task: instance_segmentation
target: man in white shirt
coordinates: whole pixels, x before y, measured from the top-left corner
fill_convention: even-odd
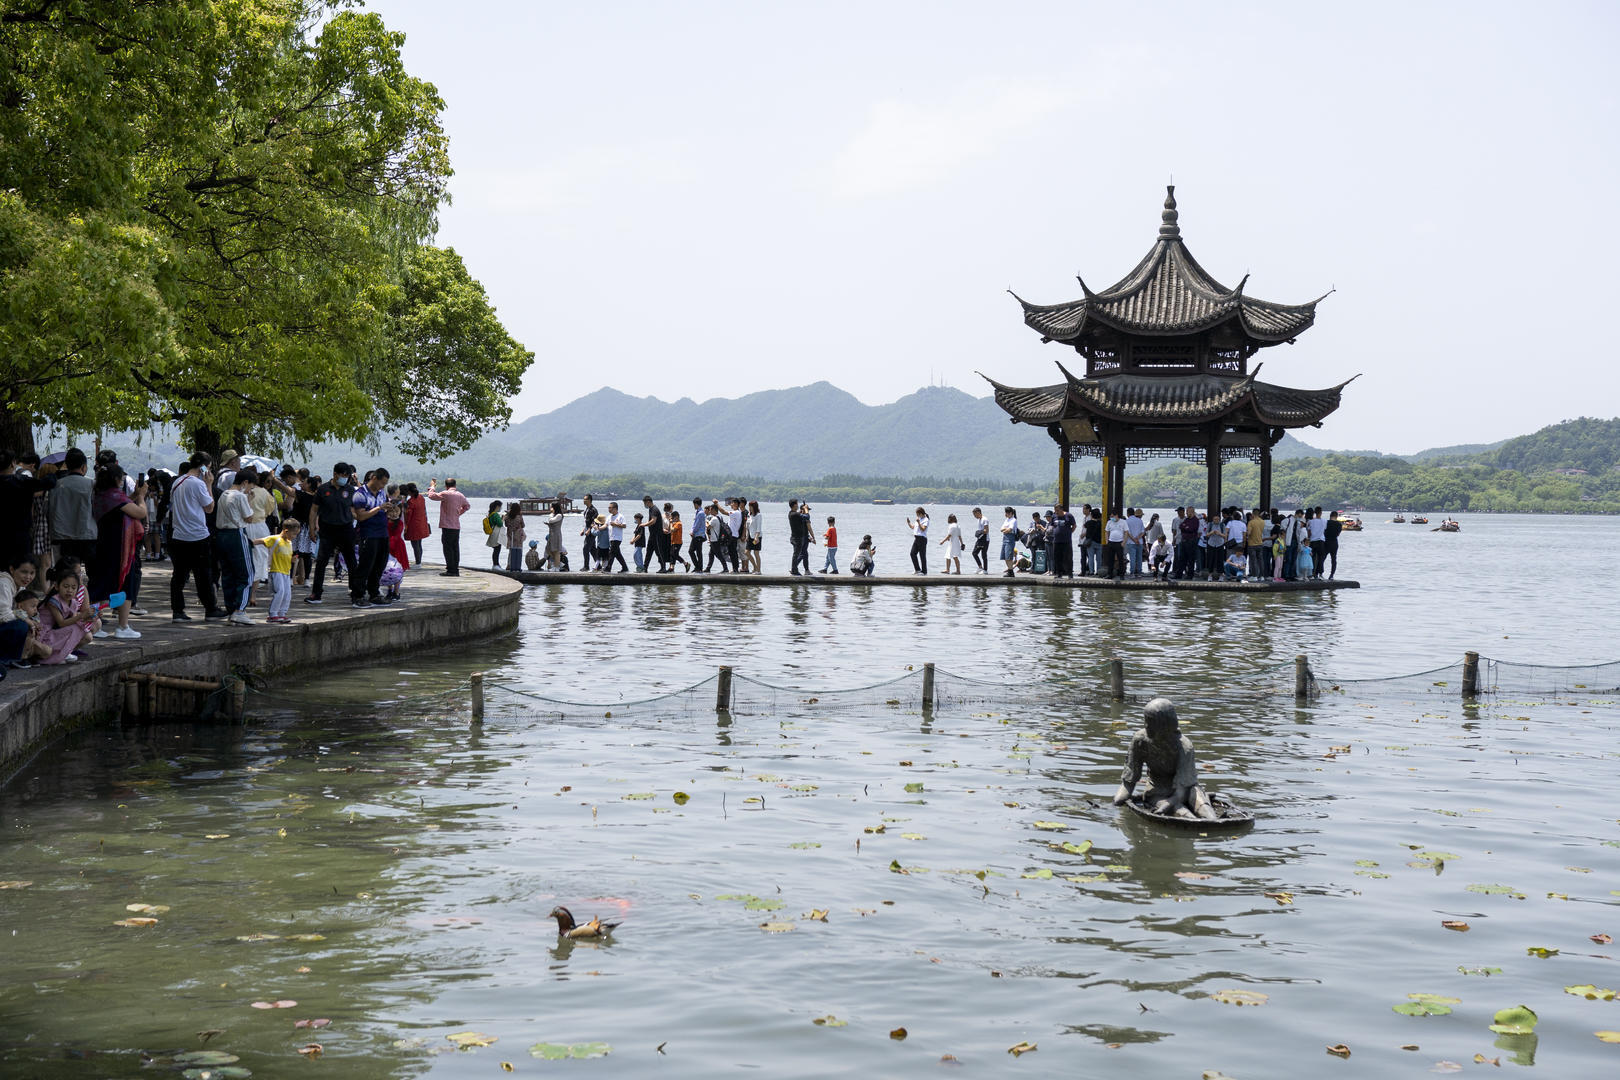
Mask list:
[[[744,542],[744,501],[740,498],[728,499],[728,523],[731,533],[728,543],[733,570],[740,569],[739,546]]]
[[[621,546],[626,525],[626,520],[620,512],[617,502],[610,502],[609,509],[610,549],[606,565],[609,572],[612,572],[612,563],[617,560],[621,572],[629,572],[622,553]]]
[[[1130,567],[1130,573],[1133,578],[1140,578],[1142,574],[1144,524],[1140,510],[1136,508],[1127,508],[1126,527],[1126,544]]]
[[[1123,578],[1125,571],[1124,544],[1127,534],[1125,518],[1111,513],[1105,525],[1104,576],[1110,578]]]
[[[173,621],[192,621],[185,609],[185,586],[188,575],[194,575],[199,599],[203,607],[205,618],[224,618],[228,613],[218,606],[211,574],[207,515],[215,509],[215,500],[201,472],[204,461],[202,456],[194,454],[188,461],[185,469],[172,485],[169,496],[171,532],[168,546],[173,566],[170,587],[172,617]]]
[[[1308,536],[1313,555],[1313,565],[1312,578],[1317,579],[1322,576],[1324,569],[1324,557],[1327,549],[1326,534],[1326,520],[1321,507],[1317,507],[1308,514]]]

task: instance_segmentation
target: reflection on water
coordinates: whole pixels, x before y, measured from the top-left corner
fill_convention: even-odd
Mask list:
[[[179,1075],[167,1056],[208,1043],[265,1077],[321,1067],[349,1076],[477,1076],[548,1068],[526,1054],[532,1042],[613,1044],[592,1074],[706,1076],[731,1067],[765,1068],[771,1076],[932,1075],[946,1053],[974,1067],[1007,1062],[1006,1048],[1026,1039],[1041,1048],[1015,1067],[1049,1073],[1269,1076],[1303,1071],[1340,1041],[1375,1075],[1415,1074],[1480,1053],[1562,1075],[1602,1075],[1612,1058],[1590,1032],[1613,1026],[1613,1004],[1565,995],[1564,985],[1614,986],[1613,962],[1591,940],[1615,909],[1620,847],[1613,816],[1568,785],[1613,776],[1614,703],[1503,699],[1468,711],[1448,696],[1238,700],[1220,691],[1233,672],[1309,654],[1325,670],[1416,670],[1503,624],[1531,660],[1565,621],[1588,651],[1613,642],[1615,612],[1596,603],[1501,610],[1458,575],[1422,584],[1399,606],[1377,591],[1279,598],[911,588],[643,590],[534,586],[513,639],[357,669],[307,672],[272,681],[249,729],[176,727],[85,733],[36,761],[0,795],[0,878],[29,885],[0,889],[0,1072],[33,1077]],[[715,715],[701,699],[665,712],[547,718],[492,685],[487,724],[468,729],[461,687],[472,670],[560,696],[613,703],[696,682],[722,663],[787,686],[863,687],[926,660],[977,678],[1067,682],[1074,699],[939,708],[808,705],[806,695],[777,694],[775,711]],[[1210,840],[1161,830],[1109,805],[1140,703],[1090,703],[1107,656],[1122,656],[1131,693],[1170,692],[1199,751],[1207,783],[1260,815],[1252,833]],[[555,903],[624,924],[610,942],[560,942],[546,914]],[[1492,1036],[1493,1011],[1522,1002],[1543,1017],[1535,1037]],[[1452,1015],[1416,1019],[1391,1012],[1413,992],[1459,997]],[[114,927],[131,903],[167,906],[150,928]],[[456,1052],[444,1036],[469,1030],[498,1037],[493,1047]],[[1268,994],[1259,1008],[1218,1003],[1222,989]],[[296,1060],[311,1040],[326,1047],[321,1063]],[[1459,536],[1489,546],[1490,521]]]

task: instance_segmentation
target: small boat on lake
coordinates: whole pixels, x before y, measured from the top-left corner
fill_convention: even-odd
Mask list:
[[[1398,512],[1391,520],[1391,523],[1406,523],[1406,519],[1404,515]]]
[[[872,505],[894,505],[894,500],[890,499],[872,499]]]
[[[1349,532],[1359,532],[1363,530],[1363,521],[1359,518],[1345,518],[1342,523],[1342,531]]]
[[[1235,833],[1251,827],[1255,821],[1253,814],[1237,805],[1223,795],[1213,794],[1208,797],[1211,805],[1220,816],[1212,819],[1161,814],[1147,808],[1139,795],[1126,801],[1122,804],[1139,817],[1157,824],[1179,830],[1202,833]]]
[[[1448,518],[1441,523],[1434,531],[1453,533],[1460,532],[1460,523],[1453,519]]]
[[[1430,519],[1426,516],[1418,515],[1411,518],[1410,522],[1414,524],[1425,525],[1429,524]]]

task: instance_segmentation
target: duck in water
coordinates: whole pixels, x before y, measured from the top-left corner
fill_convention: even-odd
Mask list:
[[[590,939],[607,937],[621,923],[603,923],[599,917],[593,917],[589,922],[577,926],[574,918],[568,908],[556,905],[547,916],[557,919],[559,936],[570,939]]]

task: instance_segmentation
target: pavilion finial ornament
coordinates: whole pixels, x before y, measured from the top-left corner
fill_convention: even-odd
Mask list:
[[[1167,193],[1162,214],[1162,223],[1159,233],[1161,238],[1179,239],[1179,231],[1177,206],[1174,196],[1175,185],[1170,183],[1167,187]]]

